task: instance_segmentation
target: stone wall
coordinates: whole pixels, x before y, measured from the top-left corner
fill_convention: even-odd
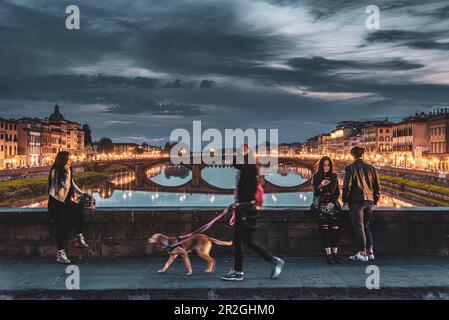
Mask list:
[[[146,254],[146,240],[152,233],[162,233],[170,235],[180,235],[188,233],[209,221],[219,212],[220,208],[190,209],[166,208],[168,209],[99,209],[87,217],[85,236],[91,247],[83,251],[73,248],[73,237],[70,237],[69,251],[71,255],[79,255],[95,257],[128,256],[141,256]],[[373,230],[375,237],[375,250],[378,255],[449,255],[449,210],[442,208],[403,208],[399,209],[377,209],[373,223]],[[257,237],[260,243],[266,245],[276,254],[294,256],[313,256],[322,254],[321,245],[317,227],[312,214],[308,209],[280,209],[266,209],[261,216]],[[50,223],[46,210],[38,209],[10,209],[0,211],[0,256],[51,256],[55,255],[54,226]],[[353,234],[346,210],[341,231],[341,253],[348,254],[356,251],[353,241]],[[232,228],[224,221],[220,221],[206,233],[212,236],[224,240],[231,240]],[[213,255],[231,255],[232,248],[214,246]]]

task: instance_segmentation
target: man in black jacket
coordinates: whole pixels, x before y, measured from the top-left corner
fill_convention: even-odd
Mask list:
[[[380,185],[378,176],[375,168],[362,159],[365,149],[357,146],[351,149],[351,154],[355,160],[345,168],[345,173],[342,198],[345,205],[349,206],[349,210],[352,223],[356,237],[357,243],[360,248],[359,252],[349,259],[356,261],[365,261],[374,260],[373,245],[373,237],[370,225],[373,214],[373,207],[377,205],[380,197]]]

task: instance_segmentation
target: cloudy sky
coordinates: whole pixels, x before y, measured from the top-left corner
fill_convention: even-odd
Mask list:
[[[117,141],[147,142],[159,145],[165,142],[174,128],[192,128],[192,120],[202,120],[204,128],[278,128],[281,142],[303,141],[310,136],[333,129],[338,121],[383,119],[398,120],[417,111],[428,111],[434,106],[449,105],[449,1],[371,1],[355,0],[335,1],[313,0],[169,0],[153,1],[145,0],[121,1],[0,0],[0,117],[15,118],[26,116],[47,117],[57,102],[66,118],[91,125],[95,140],[105,135]],[[65,7],[70,4],[78,5],[81,12],[81,30],[67,30],[65,26]],[[365,7],[374,3],[380,7],[380,30],[367,30]]]

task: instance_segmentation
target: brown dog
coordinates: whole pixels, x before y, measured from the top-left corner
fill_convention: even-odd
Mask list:
[[[148,239],[148,244],[155,247],[161,251],[166,251],[170,256],[162,269],[157,272],[164,273],[170,266],[175,259],[180,255],[183,257],[189,276],[192,274],[192,269],[188,253],[195,250],[199,257],[206,261],[208,265],[206,272],[210,273],[214,271],[216,262],[209,254],[213,244],[225,246],[232,246],[232,242],[218,240],[203,234],[197,234],[193,236],[188,240],[184,242],[170,251],[167,250],[170,245],[178,242],[177,237],[169,237],[163,234],[155,234]]]

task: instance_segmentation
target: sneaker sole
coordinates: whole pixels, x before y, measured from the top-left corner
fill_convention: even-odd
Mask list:
[[[245,279],[241,278],[222,278],[224,277],[220,278],[224,281],[242,281]]]
[[[351,261],[362,262],[367,262],[370,260],[366,259],[368,260],[353,259],[350,258]]]

